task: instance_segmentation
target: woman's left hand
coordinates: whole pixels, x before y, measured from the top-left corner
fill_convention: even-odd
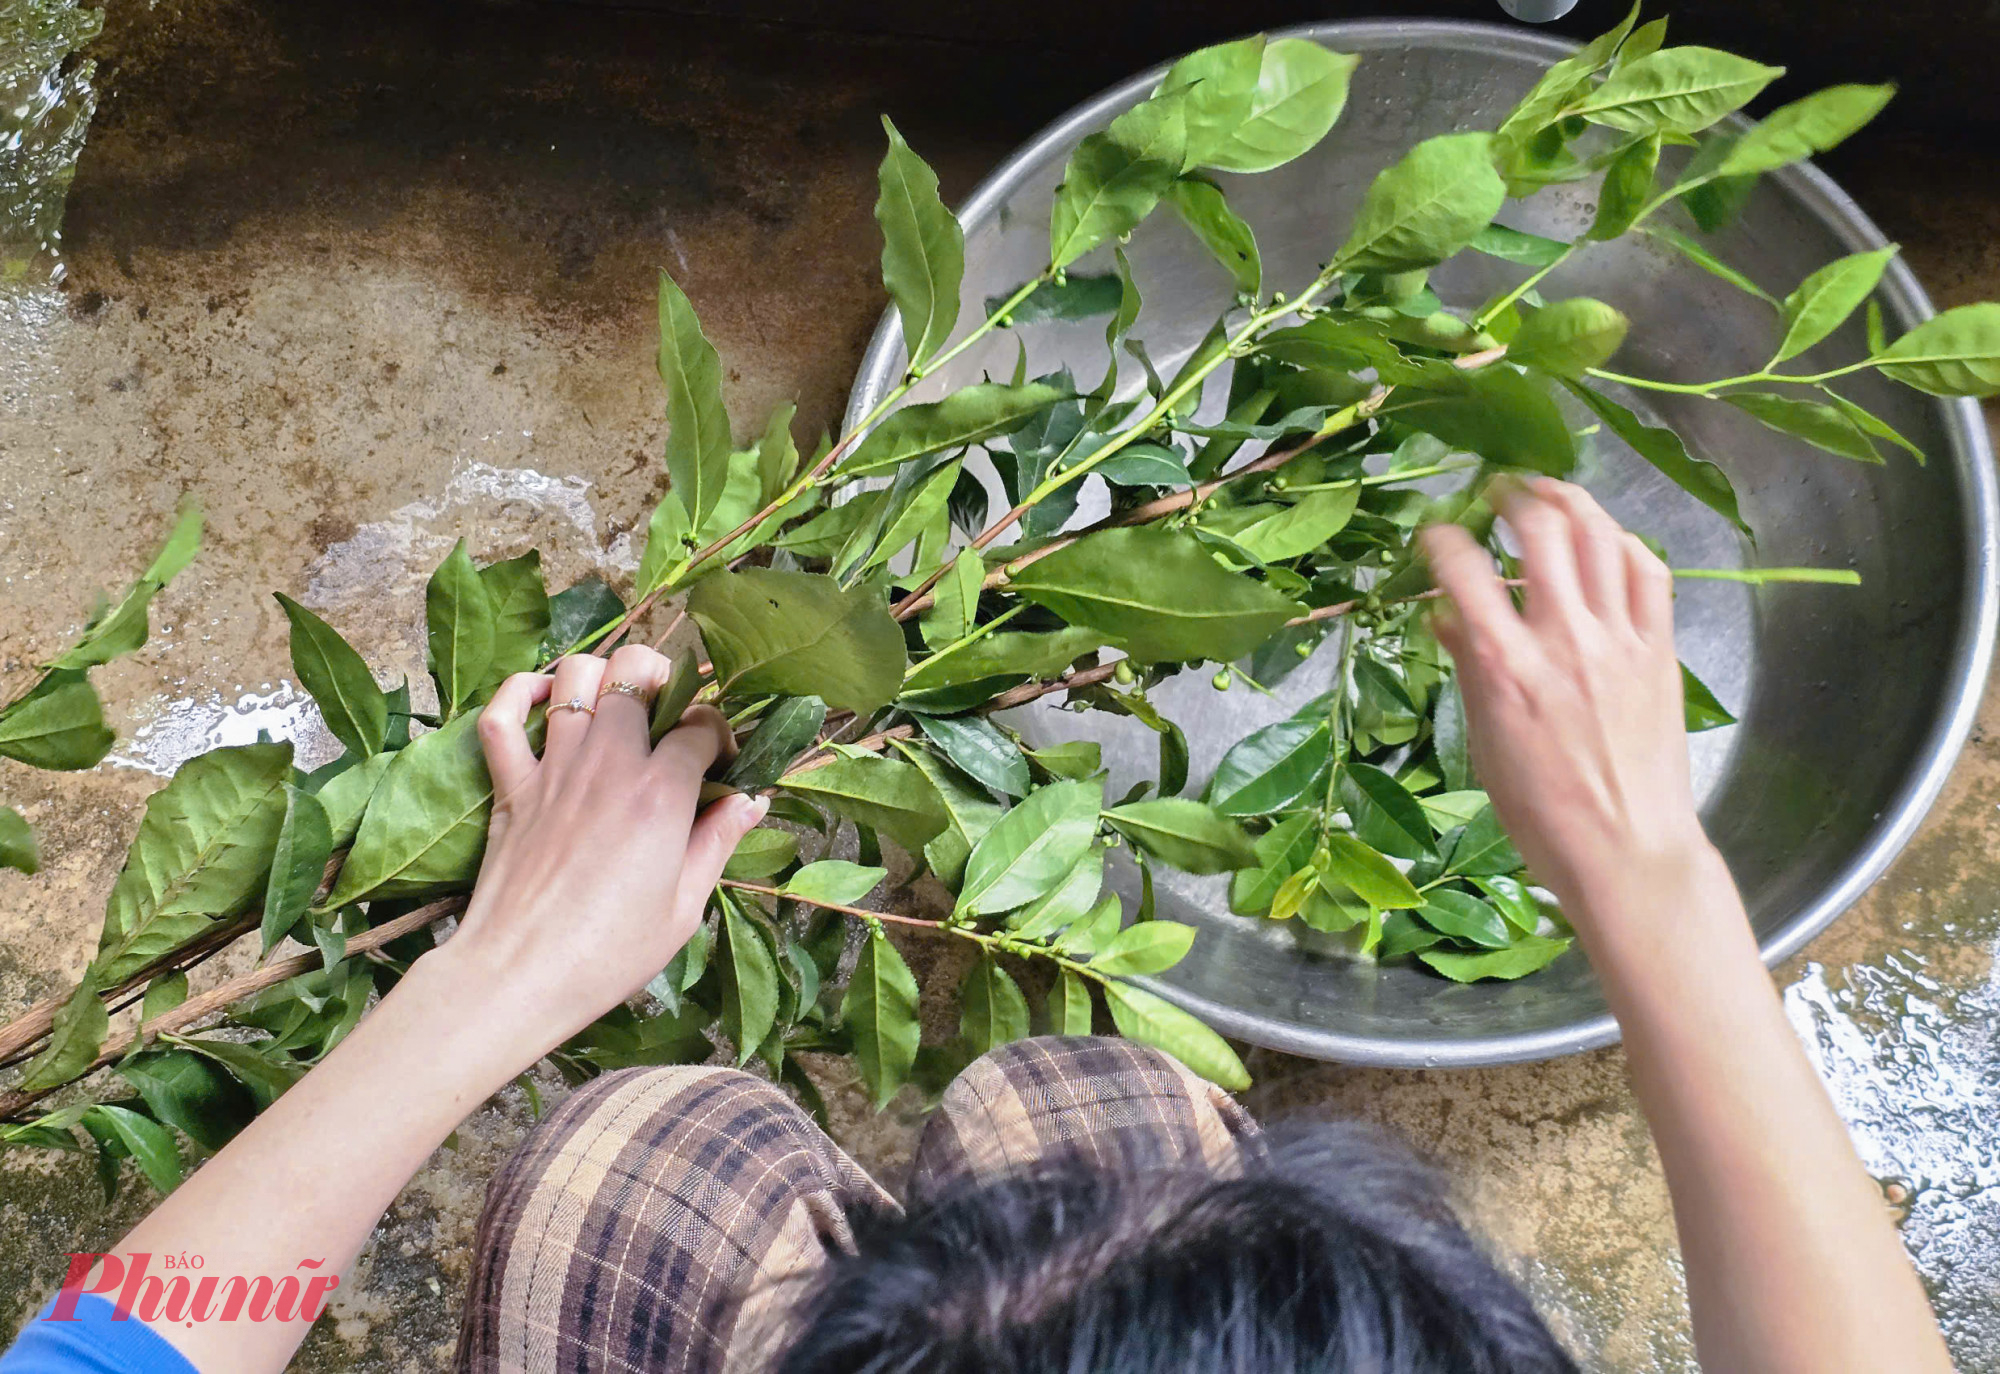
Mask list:
[[[510,1020],[537,1043],[522,1048],[530,1062],[639,990],[687,942],[736,843],[766,813],[768,802],[739,794],[694,813],[704,772],[717,756],[733,751],[732,735],[720,712],[695,706],[656,747],[649,744],[649,705],[672,671],[666,657],[636,644],[618,650],[608,659],[576,654],[560,661],[552,674],[519,674],[507,680],[482,712],[478,728],[495,787],[488,847],[477,887],[457,934],[432,957],[469,973],[473,984],[510,1000]],[[548,700],[546,743],[538,760],[525,732],[532,707]]]

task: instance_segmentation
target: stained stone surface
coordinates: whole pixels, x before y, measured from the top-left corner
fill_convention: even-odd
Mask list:
[[[676,273],[727,361],[726,396],[746,436],[781,398],[797,397],[806,429],[832,423],[881,302],[872,209],[879,111],[889,111],[956,197],[1039,123],[1138,60],[1039,61],[1033,49],[862,34],[827,25],[550,7],[340,6],[257,0],[112,0],[94,56],[101,103],[69,197],[64,284],[9,287],[0,303],[0,686],[9,695],[79,626],[93,595],[141,566],[183,490],[200,492],[211,521],[205,553],[159,602],[154,643],[97,675],[121,739],[111,759],[87,775],[48,775],[0,763],[0,792],[37,826],[47,861],[36,879],[0,871],[0,1009],[63,989],[85,964],[106,893],[146,796],[180,760],[208,745],[294,731],[305,719],[272,589],[294,595],[345,629],[374,663],[421,675],[421,577],[460,535],[486,558],[541,547],[556,584],[590,570],[615,578],[636,564],[635,531],[664,485],[651,297],[656,267]],[[1917,842],[1861,904],[1777,976],[1871,1168],[1908,1198],[1906,1232],[1966,1370],[2000,1370],[2000,1080],[1993,953],[2000,940],[2000,696]],[[1452,1074],[1362,1071],[1255,1054],[1262,1114],[1353,1115],[1390,1125],[1455,1173],[1474,1217],[1594,1369],[1692,1370],[1672,1215],[1617,1049],[1545,1064]],[[527,1127],[526,1101],[511,1088],[436,1156],[396,1204],[299,1367],[375,1371],[434,1368],[447,1358],[483,1181]],[[1992,156],[1875,136],[1844,153],[1833,169],[1895,238],[1942,305],[2000,293],[2000,170]],[[145,1209],[136,1178],[106,1207],[86,1158],[0,1155],[0,1331],[11,1331],[59,1280],[65,1251],[105,1247]],[[825,1068],[839,1138],[888,1177],[906,1160],[919,1114],[905,1101],[877,1117],[838,1065]],[[928,986],[950,985],[950,957],[912,948]]]

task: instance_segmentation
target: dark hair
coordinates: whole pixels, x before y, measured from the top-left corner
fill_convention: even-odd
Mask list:
[[[857,1219],[858,1254],[838,1257],[802,1301],[796,1335],[777,1367],[781,1374],[1262,1374],[1573,1374],[1576,1369],[1517,1286],[1493,1265],[1455,1217],[1435,1176],[1403,1147],[1372,1131],[1343,1125],[1289,1133],[1234,1179],[1187,1171],[1115,1175],[1074,1163],[915,1201],[907,1217],[879,1214]]]

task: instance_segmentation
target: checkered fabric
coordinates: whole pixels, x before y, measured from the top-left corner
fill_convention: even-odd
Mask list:
[[[785,1314],[832,1248],[852,1251],[851,1211],[898,1206],[779,1089],[732,1068],[674,1067],[608,1073],[570,1096],[521,1145],[489,1187],[457,1358],[461,1372],[734,1374],[769,1367],[787,1337]],[[1256,1124],[1232,1099],[1164,1054],[1120,1039],[1051,1037],[1012,1043],[978,1059],[948,1088],[916,1151],[910,1192],[919,1197],[1057,1160],[1082,1160],[1115,1171],[1199,1167],[1229,1174],[1263,1145]]]

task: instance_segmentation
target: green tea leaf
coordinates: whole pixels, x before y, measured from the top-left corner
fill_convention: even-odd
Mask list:
[[[206,1037],[175,1037],[173,1043],[221,1065],[252,1094],[260,1111],[269,1107],[305,1074],[307,1066],[264,1051],[269,1042],[249,1044]]]
[[[285,810],[274,848],[265,893],[261,925],[262,949],[265,953],[287,936],[304,916],[319,887],[334,848],[328,813],[315,795],[289,784],[285,790]]]
[[[1252,96],[1257,87],[1267,40],[1260,34],[1190,52],[1173,63],[1159,86],[1160,93],[1183,93],[1188,165],[1198,166],[1229,142],[1238,127],[1250,116]]]
[[[1245,916],[1261,914],[1270,908],[1278,888],[1293,874],[1306,866],[1318,839],[1317,817],[1310,812],[1302,812],[1283,819],[1254,841],[1254,850],[1260,866],[1238,870],[1232,878],[1230,900],[1231,909]]]
[[[2000,393],[2000,303],[1984,302],[1948,309],[1905,334],[1877,356],[1879,370],[1887,377],[1933,395],[1952,397],[1989,397]]]
[[[760,826],[747,831],[741,838],[724,867],[724,876],[739,881],[758,881],[771,877],[793,862],[797,855],[798,839],[792,832]]]
[[[1434,750],[1446,787],[1458,790],[1468,789],[1474,785],[1463,699],[1457,680],[1454,676],[1440,689],[1433,715],[1433,734]]]
[[[1357,507],[1362,488],[1357,485],[1308,493],[1291,504],[1257,503],[1251,505],[1219,508],[1204,519],[1203,526],[1225,535],[1236,547],[1265,564],[1289,561],[1314,551],[1347,526]]]
[[[470,889],[483,857],[493,790],[476,733],[477,715],[466,714],[417,739],[394,756],[370,800],[326,908],[335,909],[365,900],[436,895]]]
[[[663,586],[674,569],[690,551],[693,530],[691,518],[678,491],[670,489],[661,497],[649,519],[641,560],[634,581],[637,596],[643,597]],[[726,475],[722,490],[727,491]]]
[[[1772,170],[1835,147],[1874,118],[1895,94],[1895,86],[1838,85],[1821,90],[1781,107],[1732,142],[1712,170],[1715,177],[1749,176]]]
[[[1050,998],[1051,1033],[1060,1036],[1085,1036],[1092,1034],[1093,1010],[1089,986],[1083,978],[1065,968],[1059,975],[1056,987]]]
[[[330,732],[351,752],[365,757],[382,751],[388,723],[387,699],[362,657],[322,619],[282,593],[274,594],[291,623],[291,659],[300,683],[314,699]]]
[[[1250,1085],[1249,1075],[1236,1054],[1222,1037],[1193,1016],[1156,995],[1121,982],[1111,981],[1102,985],[1116,1028],[1126,1037],[1165,1051],[1197,1074],[1231,1091],[1241,1091]]]
[[[1105,811],[1105,818],[1126,838],[1152,856],[1191,874],[1211,874],[1249,867],[1257,862],[1257,855],[1249,835],[1238,822],[1205,803],[1178,797],[1128,803]]]
[[[1501,915],[1494,907],[1474,896],[1448,888],[1438,888],[1427,894],[1425,903],[1416,914],[1439,933],[1487,948],[1505,948],[1514,937]]]
[[[887,869],[859,865],[839,860],[822,860],[804,866],[787,881],[781,890],[786,897],[805,902],[851,906],[858,903],[887,877]]]
[[[207,1150],[219,1150],[254,1117],[255,1108],[250,1098],[224,1069],[203,1057],[181,1049],[145,1050],[118,1063],[117,1072],[138,1091],[150,1112],[162,1123],[177,1128]]]
[[[50,1039],[41,1053],[28,1063],[15,1087],[24,1092],[57,1087],[83,1074],[98,1055],[109,1032],[109,1012],[98,994],[100,980],[94,966],[83,978],[54,1017]]]
[[[1861,462],[1879,464],[1884,460],[1870,441],[1844,413],[1829,405],[1771,392],[1745,391],[1725,394],[1721,399],[1751,415],[1767,427],[1801,439],[1825,451]]]
[[[1052,205],[1050,226],[1051,266],[1059,270],[1106,241],[1126,235],[1149,214],[1187,164],[1186,94],[1171,92],[1149,98],[1117,117],[1104,131],[1086,136],[1070,155]]]
[[[1664,244],[1699,268],[1741,290],[1774,306],[1779,304],[1770,294],[1738,270],[1723,262],[1699,243],[1679,231],[1663,225],[1646,225],[1643,230],[1647,237]]]
[[[612,589],[593,574],[584,578],[549,599],[550,623],[542,657],[550,660],[568,652],[586,637],[616,621],[625,611],[624,603]]]
[[[1467,246],[1481,253],[1525,266],[1543,268],[1552,266],[1567,254],[1571,246],[1561,241],[1512,229],[1498,224],[1489,224],[1473,236]]]
[[[327,818],[331,846],[335,849],[347,848],[354,839],[364,813],[395,755],[382,752],[362,760],[323,783],[315,794]]]
[[[1091,740],[1072,740],[1055,743],[1040,749],[1024,750],[1026,756],[1044,773],[1056,778],[1081,781],[1091,778],[1103,771],[1102,748],[1099,742]]]
[[[983,952],[967,972],[960,989],[961,1007],[960,1033],[969,1054],[983,1054],[999,1046],[1026,1038],[1029,1033],[1029,1015],[1026,1000],[1019,987],[990,954]]]
[[[973,779],[1009,797],[1027,796],[1031,783],[1027,763],[1017,743],[981,716],[942,718],[918,715],[913,717],[921,732],[952,762]]]
[[[691,303],[676,283],[662,272],[659,281],[659,332],[658,371],[666,387],[668,430],[664,458],[672,486],[694,527],[701,527],[724,493],[732,447],[729,419],[721,391],[722,371],[719,356],[703,332]]]
[[[949,823],[937,790],[915,765],[897,760],[867,757],[836,759],[786,777],[780,784],[790,791],[817,802],[861,824],[882,832],[911,854],[922,853],[924,846]]]
[[[1469,823],[1489,802],[1488,794],[1478,788],[1428,794],[1416,799],[1425,816],[1435,829],[1448,830]]]
[[[1863,433],[1896,445],[1912,455],[1921,466],[1925,462],[1925,456],[1922,450],[1882,419],[1829,387],[1821,386],[1819,390],[1833,406],[1849,419]]]
[[[864,943],[841,1003],[841,1023],[849,1032],[861,1078],[878,1110],[885,1105],[907,1078],[915,1059],[921,1031],[917,1020],[918,988],[904,960],[877,925]]]
[[[1103,883],[1104,853],[1101,847],[1092,846],[1054,889],[1007,916],[1006,925],[1018,937],[1024,939],[1043,939],[1089,916],[1098,902]]]
[[[1021,679],[1049,677],[1103,643],[1103,636],[1088,628],[1070,627],[1056,632],[1003,632],[992,634],[916,669],[905,684],[905,701],[914,709],[920,709],[909,694],[994,678]]]
[[[1600,191],[1597,212],[1585,239],[1605,242],[1616,238],[1628,231],[1651,200],[1661,145],[1660,135],[1655,134],[1635,141],[1617,156],[1606,170]]]
[[[1464,876],[1486,876],[1514,873],[1524,866],[1521,857],[1502,827],[1495,812],[1490,806],[1466,825],[1447,856],[1447,872]]]
[[[1196,936],[1195,927],[1174,921],[1154,920],[1137,923],[1126,928],[1091,958],[1090,965],[1095,972],[1108,976],[1144,976],[1158,973],[1177,964],[1186,955]]]
[[[1684,134],[1696,133],[1747,103],[1784,71],[1715,49],[1696,46],[1668,47],[1624,66],[1567,111],[1592,121],[1643,135],[1663,131]]]
[[[1473,954],[1431,950],[1419,953],[1417,957],[1435,971],[1456,982],[1466,983],[1488,978],[1503,980],[1517,979],[1545,967],[1566,951],[1572,942],[1568,939],[1532,936],[1523,938],[1507,949]]]
[[[1593,39],[1576,53],[1551,65],[1503,121],[1495,136],[1497,159],[1504,165],[1518,163],[1539,134],[1560,118],[1566,106],[1587,87],[1590,77],[1612,59],[1631,31],[1640,10],[1637,0],[1619,25]]]
[[[1055,947],[1064,957],[1088,960],[1095,952],[1115,939],[1123,925],[1122,903],[1114,892],[1104,895],[1085,917],[1077,921],[1056,940]]]
[[[1679,436],[1669,429],[1646,425],[1630,410],[1582,384],[1567,383],[1568,389],[1603,421],[1608,429],[1682,489],[1725,518],[1747,537],[1752,532],[1740,514],[1736,495],[1726,475],[1715,464],[1691,457]]]
[[[94,767],[108,753],[115,736],[104,724],[99,698],[81,670],[56,670],[46,673],[30,692],[0,710],[0,755],[38,768],[71,772]]]
[[[1405,910],[1391,911],[1382,919],[1382,930],[1377,949],[1377,957],[1384,962],[1441,944],[1447,938],[1419,921],[1413,913]]]
[[[171,1133],[167,1128],[130,1109],[110,1104],[95,1104],[85,1111],[81,1123],[102,1141],[106,1134],[115,1140],[133,1158],[150,1184],[161,1194],[169,1193],[179,1186],[183,1176],[181,1161]]]
[[[1152,486],[1178,490],[1193,485],[1185,458],[1175,449],[1159,444],[1136,442],[1128,445],[1094,467],[1091,472],[1113,486]]]
[[[716,681],[723,694],[817,695],[830,705],[865,714],[892,700],[901,687],[906,655],[900,626],[889,614],[880,588],[844,588],[831,576],[748,567],[740,572],[719,571],[695,586],[688,599],[688,610],[700,627],[716,669]]]
[[[1232,746],[1219,762],[1207,789],[1207,800],[1225,815],[1256,816],[1283,810],[1323,784],[1331,756],[1331,728],[1324,715],[1280,721],[1252,732]]]
[[[916,474],[920,465],[912,464],[901,471],[882,514],[884,527],[871,552],[857,562],[861,573],[885,563],[932,528],[943,529],[947,504],[962,469],[954,460],[919,478]],[[835,559],[835,571],[851,580],[856,566],[845,548]]]
[[[1791,359],[1825,338],[1851,315],[1873,291],[1898,247],[1892,244],[1882,249],[1850,255],[1828,264],[1811,273],[1781,304],[1786,332],[1772,363]]]
[[[964,235],[954,215],[940,201],[936,174],[908,145],[886,116],[882,120],[890,145],[878,172],[879,193],[874,214],[883,231],[882,282],[899,311],[909,365],[919,365],[946,342],[957,319],[964,266]]]
[[[897,739],[891,743],[931,782],[946,821],[944,829],[922,847],[922,856],[943,883],[954,889],[960,883],[970,851],[1001,816],[1003,810],[985,791],[966,780],[957,770],[946,766],[933,752]]]
[[[1231,209],[1221,188],[1204,176],[1190,175],[1177,179],[1168,189],[1167,199],[1198,240],[1230,274],[1239,290],[1255,295],[1261,291],[1262,276],[1261,256],[1252,227]]]
[[[935,652],[963,638],[974,628],[985,568],[979,552],[968,548],[961,551],[935,587],[933,606],[921,616],[919,623],[926,645]]]
[[[1604,365],[1616,352],[1629,330],[1629,320],[1615,308],[1594,299],[1579,297],[1552,303],[1529,314],[1508,346],[1509,361],[1567,378],[1580,378],[1589,369]]]
[[[12,868],[26,875],[32,875],[40,871],[41,859],[38,843],[32,829],[20,813],[11,807],[0,805],[0,867]]]
[[[1076,624],[1099,633],[1139,661],[1211,659],[1226,662],[1244,656],[1304,608],[1257,580],[1224,570],[1193,535],[1148,525],[1099,530],[1013,574],[1009,589]]]
[[[966,866],[957,906],[961,914],[978,915],[997,913],[1028,903],[1056,888],[1094,842],[1103,793],[1100,782],[1061,782],[1030,792],[1024,800],[1008,810],[974,847]]]
[[[772,784],[803,751],[814,745],[827,714],[825,703],[816,696],[786,697],[767,710],[726,771],[723,780],[735,787],[749,792]]]
[[[1001,325],[1016,327],[1052,320],[1076,320],[1118,311],[1124,295],[1124,286],[1116,274],[1085,274],[1071,272],[1058,280],[1045,280],[1038,283],[1030,294],[1011,310]],[[985,302],[989,315],[998,310],[1013,293],[990,297]]]
[[[495,688],[510,674],[532,671],[540,661],[541,648],[551,625],[550,599],[545,590],[539,552],[532,550],[520,556],[487,565],[478,571],[494,610],[492,655],[480,692]]]
[[[1248,174],[1274,169],[1309,151],[1328,133],[1343,111],[1357,57],[1332,51],[1304,38],[1281,38],[1263,45],[1255,81],[1240,118],[1226,136],[1204,147],[1197,145],[1197,118],[1190,112],[1189,163]],[[1190,109],[1200,104],[1207,82],[1193,90]]]
[[[738,913],[732,901],[723,904],[725,955],[720,964],[722,972],[722,1026],[737,1049],[738,1066],[748,1062],[774,1026],[778,1008],[778,969],[762,930]]]
[[[1405,875],[1384,856],[1354,836],[1336,832],[1325,837],[1329,858],[1321,882],[1336,884],[1335,896],[1343,888],[1375,909],[1415,908],[1422,905],[1424,899]]]
[[[1432,828],[1422,806],[1400,783],[1381,769],[1360,762],[1343,765],[1337,787],[1358,839],[1385,854],[1413,860],[1437,854]]]
[[[1488,367],[1443,389],[1400,386],[1393,401],[1382,412],[1439,438],[1453,449],[1473,453],[1495,464],[1565,477],[1573,470],[1576,456],[1572,433],[1549,395],[1523,374],[1503,364]]]
[[[163,789],[151,796],[123,869],[111,892],[94,969],[103,986],[114,985],[216,921],[243,912],[263,894],[272,853],[284,821],[292,755],[290,744],[257,744],[216,749],[187,761]]]
[[[426,592],[426,616],[430,670],[437,681],[441,703],[448,716],[470,701],[483,684],[494,655],[497,627],[495,606],[461,539],[430,579]]]
[[[1011,432],[1066,397],[1062,390],[1042,382],[1011,384],[984,382],[960,389],[937,402],[905,406],[893,412],[860,443],[843,466],[844,475],[857,476],[893,470],[909,460],[978,443]]]
[[[1540,904],[1524,883],[1506,874],[1472,879],[1474,884],[1501,915],[1509,927],[1523,935],[1533,935],[1540,926],[1542,917]]]
[[[150,632],[149,607],[156,594],[193,559],[199,547],[203,522],[200,507],[191,499],[183,502],[169,536],[149,566],[118,602],[102,609],[91,620],[78,642],[46,666],[53,670],[81,670],[107,663],[117,656],[142,648]]]
[[[1705,684],[1683,664],[1681,670],[1684,700],[1684,726],[1690,734],[1737,723],[1736,719],[1719,701]]]
[[[1398,273],[1429,268],[1460,251],[1494,218],[1505,199],[1505,186],[1492,165],[1492,136],[1481,132],[1440,135],[1421,142],[1375,179],[1365,196],[1346,243],[1334,257],[1341,267],[1349,271]]]

